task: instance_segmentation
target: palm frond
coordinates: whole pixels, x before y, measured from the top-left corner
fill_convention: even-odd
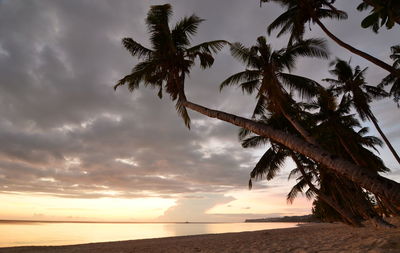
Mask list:
[[[235,74],[229,77],[220,84],[220,92],[225,86],[235,85],[242,82],[248,82],[252,81],[256,82],[253,84],[255,85],[257,84],[256,81],[260,82],[259,81],[259,80],[261,73],[259,70],[252,70],[246,69],[246,70]]]
[[[292,66],[291,65],[290,63],[285,63],[285,59],[290,59],[292,61],[293,58],[300,56],[310,57],[314,57],[323,59],[327,59],[329,57],[329,53],[326,45],[326,41],[322,39],[309,39],[301,41],[300,41],[288,47],[287,48],[281,58],[282,63],[286,65],[291,67],[287,68],[290,70]]]
[[[268,181],[275,177],[276,174],[280,169],[283,165],[287,155],[283,150],[280,150],[276,151],[271,148],[269,148],[260,159],[253,170],[251,172],[251,178],[261,179],[264,175]]]
[[[244,128],[240,128],[238,136],[239,140],[240,141],[244,140],[244,139],[253,134],[251,131]]]
[[[288,180],[290,180],[297,176],[300,172],[300,169],[298,168],[294,168],[296,169],[292,169],[289,174],[288,176]]]
[[[229,44],[229,42],[224,40],[213,40],[215,41],[210,41],[202,43],[186,49],[187,54],[191,54],[197,52],[210,53],[216,53],[220,51],[225,45]]]
[[[266,101],[265,97],[261,95],[258,99],[255,107],[253,111],[252,118],[254,118],[259,115],[265,115],[267,111],[267,108]]]
[[[140,82],[144,82],[145,86],[146,85],[150,83],[154,85],[160,85],[160,84],[159,80],[156,80],[152,79],[157,73],[157,68],[154,63],[155,62],[149,61],[145,61],[137,64],[133,69],[131,73],[132,74],[127,75],[118,81],[116,85],[114,86],[114,90],[115,90],[120,86],[127,84],[128,84],[128,87],[131,92],[139,87]]]
[[[387,92],[379,87],[372,86],[368,85],[364,85],[364,87],[367,93],[368,93],[373,96],[372,97],[377,99],[384,98],[388,97],[390,95]]]
[[[190,15],[192,16],[182,18],[181,20],[177,22],[171,33],[172,39],[175,43],[176,46],[180,47],[189,45],[190,43],[191,36],[195,35],[197,31],[199,24],[205,20],[203,19],[202,19],[195,15]]]
[[[347,13],[343,11],[339,10],[332,11],[331,9],[322,9],[322,8],[318,10],[318,14],[317,14],[319,19],[327,18],[341,20],[347,19],[348,17]]]
[[[149,58],[152,52],[153,51],[143,46],[139,43],[135,41],[131,38],[123,38],[122,41],[123,46],[130,52],[133,57],[137,56],[139,59],[143,57]]]
[[[321,86],[315,81],[301,76],[285,73],[279,73],[279,78],[282,82],[283,83],[291,89],[295,89],[299,94],[302,98],[304,97],[308,99],[312,98],[313,96],[317,95],[318,91],[318,90]]]
[[[172,8],[170,4],[163,5],[155,5],[151,7],[147,15],[146,22],[150,36],[150,40],[153,46],[153,49],[158,50],[169,48],[170,50],[173,45],[171,45],[171,40],[170,36],[171,34],[169,26],[169,20],[172,13]]]
[[[184,122],[185,126],[189,129],[190,129],[190,125],[191,121],[186,108],[183,104],[184,100],[182,99],[178,99],[176,103],[176,109],[179,115],[180,115]]]
[[[258,147],[258,146],[267,144],[269,141],[269,139],[261,136],[256,135],[258,136],[252,136],[242,140],[241,143],[242,147],[245,148],[254,147]]]
[[[293,9],[289,9],[276,18],[267,28],[267,32],[269,36],[270,35],[272,31],[279,28],[279,27],[283,27],[285,28],[284,31],[287,31],[289,28],[286,26],[292,26],[291,19],[294,15],[295,9],[291,8]],[[281,31],[278,37],[283,34],[285,33]]]
[[[246,47],[240,43],[238,42],[234,42],[236,43],[232,43],[230,49],[232,56],[245,64],[252,67],[257,66],[257,57],[256,52]]]
[[[299,193],[303,193],[304,188],[307,186],[307,183],[305,179],[301,178],[292,188],[288,194],[287,195],[287,202],[291,204],[292,204]]]

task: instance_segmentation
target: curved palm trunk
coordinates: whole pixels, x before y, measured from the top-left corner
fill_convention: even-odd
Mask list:
[[[378,123],[376,118],[372,115],[369,116],[371,117],[369,117],[373,123],[375,127],[383,139],[389,149],[399,164],[400,164],[400,158],[399,156],[393,147],[390,142],[387,138],[386,136],[381,129]]]
[[[318,189],[314,186],[306,174],[304,169],[294,154],[292,153],[291,157],[294,160],[302,175],[305,179],[307,183],[308,186],[317,194],[319,198],[338,212],[342,217],[344,219],[350,224],[357,227],[361,227],[362,225],[358,219],[350,212],[342,208],[329,196],[323,193]]]
[[[182,105],[209,117],[218,119],[244,128],[264,137],[270,138],[275,141],[320,163],[344,176],[350,180],[358,184],[371,192],[385,196],[389,200],[397,204],[400,204],[400,184],[394,181],[381,176],[376,173],[373,173],[350,162],[342,159],[330,153],[295,136],[254,121],[238,116],[204,107],[185,100]]]
[[[400,72],[390,65],[366,53],[362,51],[357,49],[350,45],[342,41],[329,31],[319,19],[313,19],[327,35],[339,45],[351,52],[369,61],[382,68],[386,70],[392,74],[400,78]]]

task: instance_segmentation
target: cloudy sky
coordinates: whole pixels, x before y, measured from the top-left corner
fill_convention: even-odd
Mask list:
[[[311,202],[300,196],[291,206],[286,203],[285,196],[295,181],[287,181],[288,172],[293,166],[289,161],[276,180],[258,182],[250,192],[247,188],[249,173],[264,149],[243,150],[237,139],[238,128],[191,112],[192,130],[188,131],[176,113],[172,102],[167,99],[159,100],[155,91],[143,88],[132,94],[123,86],[114,92],[112,88],[118,79],[127,74],[137,61],[121,47],[121,38],[129,36],[147,46],[148,42],[144,20],[150,5],[166,3],[162,1],[134,0],[0,0],[0,196],[1,202],[0,219],[90,220],[148,221],[240,221],[246,218],[310,213]],[[267,4],[260,8],[259,1],[224,0],[218,1],[175,0],[170,2],[174,9],[173,23],[179,18],[194,13],[205,19],[192,43],[218,39],[253,44],[257,36],[265,35],[266,26],[282,11],[276,4]],[[220,93],[217,87],[226,77],[244,68],[230,56],[228,49],[224,49],[217,57],[213,68],[205,71],[195,67],[186,85],[188,98],[197,103],[247,117],[251,115],[255,100],[236,89],[227,89]],[[336,34],[351,44],[389,62],[389,47],[399,42],[399,25],[389,32],[383,30],[377,35],[370,31],[361,29],[359,25],[364,15],[354,11],[357,1],[338,1],[337,6],[348,10],[350,19],[342,22],[325,20],[325,24]],[[400,111],[391,100],[375,103],[373,110],[395,148],[400,151],[399,123]],[[299,60],[296,72],[318,81],[328,76],[329,60]],[[372,85],[387,74],[328,41],[332,60],[336,55],[346,60],[352,58],[352,63],[370,67],[367,76]],[[385,148],[380,150],[381,156],[392,170],[388,176],[400,182],[400,168]],[[267,39],[278,49],[285,45],[287,38],[276,39],[273,35]],[[324,37],[318,27],[312,26],[308,36]]]

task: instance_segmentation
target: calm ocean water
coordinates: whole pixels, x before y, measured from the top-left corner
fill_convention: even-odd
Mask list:
[[[115,241],[139,239],[203,234],[220,233],[250,231],[280,228],[296,227],[297,223],[59,223],[37,222],[0,222],[0,247],[38,245],[61,245],[76,244],[96,242]]]

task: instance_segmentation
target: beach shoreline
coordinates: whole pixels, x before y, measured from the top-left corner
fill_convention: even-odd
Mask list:
[[[297,253],[322,252],[356,252],[383,253],[400,252],[400,219],[391,219],[390,221],[398,227],[394,229],[378,229],[369,224],[362,228],[353,228],[343,224],[317,223],[304,224],[294,228],[289,228],[244,232],[217,234],[196,235],[136,240],[95,243],[60,246],[33,246],[0,248],[0,253],[57,252],[63,253],[82,252],[116,252],[120,253],[131,252],[147,252],[151,253],[156,252],[229,252],[293,252]]]

